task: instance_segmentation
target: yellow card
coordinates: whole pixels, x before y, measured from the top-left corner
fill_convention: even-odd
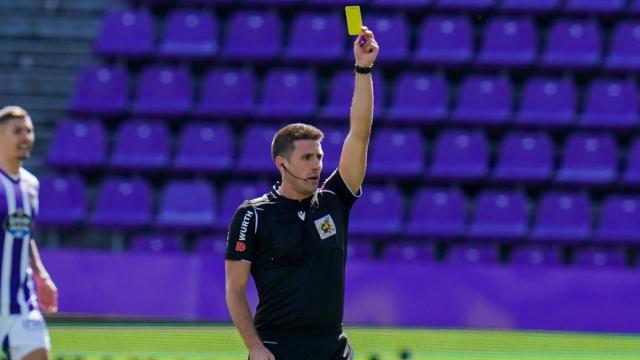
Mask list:
[[[349,35],[359,35],[361,31],[362,23],[361,11],[359,6],[345,6],[345,12],[348,30]]]

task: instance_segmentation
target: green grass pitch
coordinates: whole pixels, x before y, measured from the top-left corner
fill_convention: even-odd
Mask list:
[[[595,360],[640,359],[640,335],[539,332],[491,331],[481,330],[407,329],[363,327],[345,327],[359,360],[377,359],[382,360],[401,359],[400,353],[407,350],[412,360],[481,360],[515,360],[570,359]],[[53,324],[49,325],[53,348],[53,359],[93,359],[97,360],[136,359],[197,359],[246,360],[247,355],[241,340],[234,328],[229,325],[137,324]]]

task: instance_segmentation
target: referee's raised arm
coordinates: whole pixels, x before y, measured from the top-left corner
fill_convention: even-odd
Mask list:
[[[353,193],[357,193],[361,186],[366,172],[367,152],[371,130],[373,115],[373,87],[371,71],[379,49],[372,32],[363,26],[362,32],[354,42],[355,70],[355,84],[350,116],[350,129],[342,148],[339,165],[340,173],[346,184]]]

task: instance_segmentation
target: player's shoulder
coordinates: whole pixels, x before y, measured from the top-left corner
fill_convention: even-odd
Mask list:
[[[246,200],[240,205],[239,209],[240,211],[245,210],[251,209],[256,210],[262,210],[269,207],[269,206],[274,204],[273,197],[271,193],[267,193],[261,196],[251,199]]]
[[[29,171],[24,168],[21,167],[19,171],[20,179],[26,182],[31,185],[38,187],[39,185],[39,181],[35,175]]]

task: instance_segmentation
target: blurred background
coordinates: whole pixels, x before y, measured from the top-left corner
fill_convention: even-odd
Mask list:
[[[378,0],[347,2],[339,0],[0,0],[0,105],[18,104],[30,111],[36,127],[36,148],[26,167],[41,179],[38,239],[44,261],[60,289],[60,314],[49,318],[54,358],[154,358],[245,359],[246,353],[225,309],[223,256],[227,222],[241,201],[268,192],[277,175],[270,156],[270,139],[281,125],[302,120],[324,130],[325,177],[335,169],[346,130],[353,87],[353,38],[347,36],[343,5],[361,5],[365,25],[372,29],[382,49],[374,67],[375,115],[364,194],[352,210],[344,321],[360,359],[640,359],[640,265],[640,145],[637,72],[640,68],[640,0]]]

